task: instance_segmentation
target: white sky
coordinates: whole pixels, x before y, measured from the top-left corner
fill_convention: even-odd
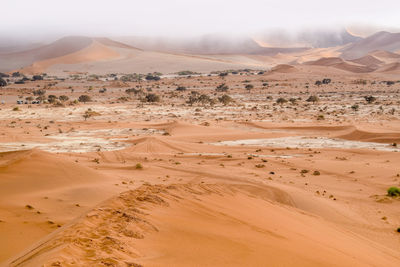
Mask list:
[[[68,35],[73,34],[92,35],[195,35],[220,32],[233,33],[251,33],[268,29],[282,28],[291,31],[303,28],[341,27],[352,25],[375,25],[382,29],[400,28],[400,0],[338,0],[334,1],[312,0],[300,0],[296,1],[282,0],[229,0],[144,0],[138,1],[132,0],[0,0],[0,34],[9,35],[13,33],[18,36],[45,35]]]

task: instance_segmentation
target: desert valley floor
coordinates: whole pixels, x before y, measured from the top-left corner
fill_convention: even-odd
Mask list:
[[[267,72],[244,70],[206,75],[189,74],[162,76],[160,80],[135,81],[136,77],[99,76],[77,73],[61,79],[50,75],[41,80],[9,85],[0,90],[0,265],[9,266],[325,266],[400,266],[400,198],[387,195],[388,188],[400,185],[400,115],[400,88],[399,75],[395,73],[351,73],[335,68],[310,65],[281,65]],[[42,97],[42,104],[29,104],[38,96]],[[330,78],[324,84],[315,82]]]

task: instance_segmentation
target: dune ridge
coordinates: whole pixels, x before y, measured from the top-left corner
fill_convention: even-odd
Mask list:
[[[20,266],[43,265],[47,266],[66,265],[103,265],[118,266],[124,264],[128,266],[158,266],[162,264],[166,266],[187,266],[194,262],[203,266],[238,266],[242,264],[260,266],[265,263],[265,258],[272,266],[322,266],[351,266],[355,264],[395,266],[390,252],[382,250],[380,246],[354,235],[342,231],[318,218],[298,211],[290,206],[290,198],[282,201],[280,196],[276,196],[273,188],[267,188],[245,185],[207,184],[176,184],[167,186],[145,185],[135,190],[126,192],[106,202],[69,226],[59,231],[10,262],[10,266]],[[319,235],[320,231],[324,231],[324,236]],[[285,257],[289,252],[292,257]],[[329,242],[324,238],[329,236]],[[317,248],[319,253],[314,253]]]

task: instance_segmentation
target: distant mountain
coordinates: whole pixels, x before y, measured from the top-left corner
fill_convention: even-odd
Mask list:
[[[363,39],[360,37],[354,36],[345,30],[342,30],[338,32],[332,31],[327,31],[305,32],[301,33],[298,37],[301,42],[308,43],[313,47],[318,48],[324,48],[331,47],[340,46],[359,41]]]
[[[276,31],[267,33],[257,37],[257,40],[261,43],[265,44],[265,46],[290,47],[303,46],[301,47],[324,48],[342,46],[347,44],[356,42],[362,40],[362,38],[355,36],[351,34],[345,29],[339,30],[325,30],[310,30],[301,32],[296,34],[292,34],[280,31]]]
[[[0,54],[0,71],[8,71],[21,68],[31,64],[37,61],[63,56],[80,50],[88,46],[92,43],[93,39],[86,37],[82,37],[75,36],[71,37],[66,37],[58,40],[50,44],[19,52],[10,53],[4,54]]]
[[[356,37],[343,31],[335,34],[331,32],[304,33],[295,38],[305,46],[268,46],[249,37],[238,37],[214,35],[207,35],[202,37],[181,39],[146,37],[123,37],[113,40],[106,38],[96,38],[81,36],[64,37],[52,43],[21,51],[6,53],[7,49],[0,51],[0,72],[20,71],[27,74],[32,74],[45,72],[60,75],[66,75],[77,72],[102,74],[109,73],[147,73],[156,71],[171,73],[186,70],[201,72],[232,69],[248,68],[265,70],[277,65],[272,71],[284,73],[298,71],[288,66],[301,62],[308,66],[331,67],[352,73],[365,73],[380,70],[384,72],[397,72],[400,55],[394,52],[400,50],[400,33],[380,32],[364,39]],[[311,47],[306,46],[306,40]],[[321,48],[311,48],[315,46]]]
[[[381,50],[391,52],[395,52],[400,50],[400,33],[393,33],[382,31],[358,41],[342,49],[342,57],[346,59],[352,59],[359,58],[369,53],[377,50]]]
[[[265,47],[261,46],[251,38],[243,37],[239,37],[221,36],[212,34],[214,35],[207,35],[199,37],[183,39],[168,38],[138,37],[121,37],[116,39],[123,42],[146,50],[159,51],[171,53],[197,54],[200,55],[217,55],[240,54],[249,54],[268,55],[272,56],[281,53],[290,53],[304,51],[309,49],[309,47],[293,47],[289,48],[283,47]]]

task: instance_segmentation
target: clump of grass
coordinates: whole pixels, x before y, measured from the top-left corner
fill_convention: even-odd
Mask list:
[[[137,163],[135,166],[135,170],[136,169],[140,170],[143,169],[143,167],[141,163]]]
[[[19,107],[15,107],[11,110],[15,111],[19,111],[20,110]]]
[[[396,187],[390,187],[387,191],[388,196],[395,197],[396,197],[400,196],[400,188]]]
[[[29,204],[25,206],[26,208],[30,210],[35,209],[30,205]]]
[[[266,166],[263,164],[258,164],[254,166],[257,168],[263,168]]]
[[[316,170],[316,171],[313,172],[313,175],[318,176],[320,175],[320,172]]]
[[[398,227],[397,230],[398,233],[400,233],[400,227]]]
[[[300,173],[304,174],[309,172],[309,170],[303,169],[303,171],[302,169]]]

